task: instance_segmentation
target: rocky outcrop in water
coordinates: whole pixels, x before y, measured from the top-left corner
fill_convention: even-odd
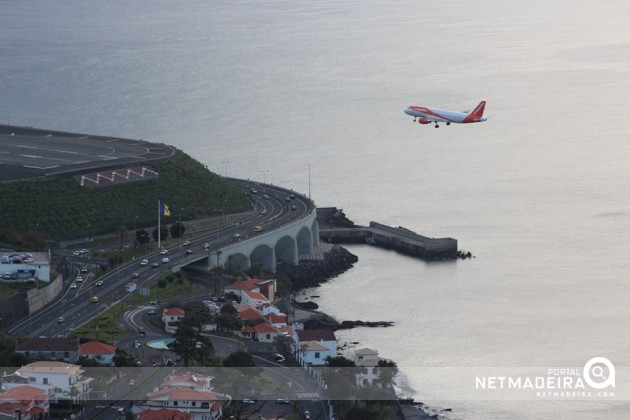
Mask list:
[[[334,246],[330,251],[325,254],[323,260],[303,260],[296,266],[285,263],[279,263],[276,268],[275,276],[278,278],[286,278],[291,282],[293,290],[299,290],[304,288],[315,287],[341,274],[351,268],[358,261],[358,257],[341,246]]]

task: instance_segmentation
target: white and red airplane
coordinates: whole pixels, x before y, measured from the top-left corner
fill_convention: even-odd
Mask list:
[[[486,102],[482,100],[472,112],[466,111],[463,112],[426,107],[427,106],[417,106],[413,105],[408,107],[404,112],[409,115],[414,116],[414,123],[416,120],[421,124],[435,123],[435,128],[439,127],[438,122],[445,122],[447,126],[453,123],[473,123],[486,121],[488,118],[483,118],[483,114]]]

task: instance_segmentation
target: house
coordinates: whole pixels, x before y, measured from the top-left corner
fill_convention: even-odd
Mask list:
[[[252,304],[245,302],[239,303],[236,307],[237,312],[240,319],[244,321],[259,320],[264,320],[263,314],[256,308]]]
[[[138,414],[137,418],[146,420],[165,419],[184,419],[184,417],[168,417],[168,415],[180,416],[179,412],[183,412],[191,416],[185,419],[202,420],[216,420],[222,417],[222,400],[230,400],[229,396],[215,392],[210,384],[214,377],[188,371],[167,376],[154,390],[147,395],[145,400],[135,403],[131,411]],[[158,412],[167,417],[156,417]]]
[[[165,308],[163,311],[162,320],[165,326],[166,332],[174,334],[176,332],[178,323],[182,321],[185,315],[185,311],[178,308],[173,307],[171,308]]]
[[[287,325],[287,315],[283,313],[276,313],[272,312],[264,316],[268,323],[272,325],[277,328],[279,328]]]
[[[248,325],[244,326],[241,330],[241,334],[243,337],[247,337],[260,342],[273,343],[276,339],[280,333],[276,328],[266,322],[262,322],[254,325]]]
[[[269,302],[273,302],[275,299],[275,294],[277,289],[277,283],[275,279],[264,280],[253,278],[247,280],[234,283],[225,287],[224,289],[225,293],[234,293],[242,302],[243,300],[244,291],[256,292],[260,294]]]
[[[241,302],[251,303],[250,304],[256,307],[262,306],[264,304],[269,303],[269,300],[262,294],[258,292],[254,291],[247,290],[243,290],[241,294]]]
[[[111,345],[104,343],[96,341],[92,341],[83,344],[80,348],[80,357],[83,357],[91,359],[97,362],[102,365],[107,365],[111,366],[114,365],[113,357],[115,356],[116,350],[116,346]]]
[[[50,411],[48,392],[39,388],[27,385],[23,385],[12,388],[5,392],[0,394],[0,418],[20,418],[23,420],[37,420],[47,418]]]
[[[337,341],[332,329],[315,329],[311,330],[295,329],[293,335],[293,346],[295,359],[303,366],[322,366],[326,364],[325,360],[328,356],[333,357],[337,357]]]
[[[17,343],[15,352],[23,355],[26,359],[33,360],[55,360],[64,361],[72,364],[78,360],[80,352],[80,343],[78,338],[32,338],[26,341]]]
[[[354,362],[359,369],[357,369],[356,380],[356,385],[361,386],[372,385],[378,377],[378,363],[382,359],[378,357],[378,351],[367,348],[363,348],[354,350]]]
[[[163,409],[176,410],[181,410],[191,415],[193,420],[216,420],[222,418],[222,404],[218,401],[228,399],[227,396],[211,391],[203,391],[187,388],[167,387],[148,393],[145,400],[136,402],[131,409],[132,413],[137,414],[151,410],[159,410]]]
[[[172,409],[162,408],[155,410],[146,410],[138,413],[136,417],[137,420],[193,420],[193,415],[178,409]]]
[[[4,388],[8,390],[22,386],[29,385],[46,391],[50,400],[54,402],[71,399],[76,403],[87,399],[91,389],[90,385],[94,378],[83,377],[84,370],[80,366],[58,361],[41,361],[29,364],[20,368],[12,374],[2,376],[2,381]]]
[[[189,372],[185,372],[175,375],[175,374],[167,376],[162,382],[160,386],[162,388],[174,387],[179,389],[186,388],[204,391],[210,391],[214,388],[210,384],[213,378],[212,376]]]

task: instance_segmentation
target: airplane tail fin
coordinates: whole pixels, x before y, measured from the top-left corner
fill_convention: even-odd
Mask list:
[[[486,101],[481,101],[474,110],[470,113],[469,113],[468,117],[470,117],[473,119],[481,119],[483,116],[484,111],[486,103]]]
[[[486,103],[486,101],[481,101],[474,110],[467,115],[462,122],[465,123],[479,122],[487,120],[483,117],[484,110]]]

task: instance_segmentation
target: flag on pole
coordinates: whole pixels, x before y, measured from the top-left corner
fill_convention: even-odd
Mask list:
[[[164,203],[160,203],[160,215],[166,216],[170,216],[170,209],[168,204]]]

